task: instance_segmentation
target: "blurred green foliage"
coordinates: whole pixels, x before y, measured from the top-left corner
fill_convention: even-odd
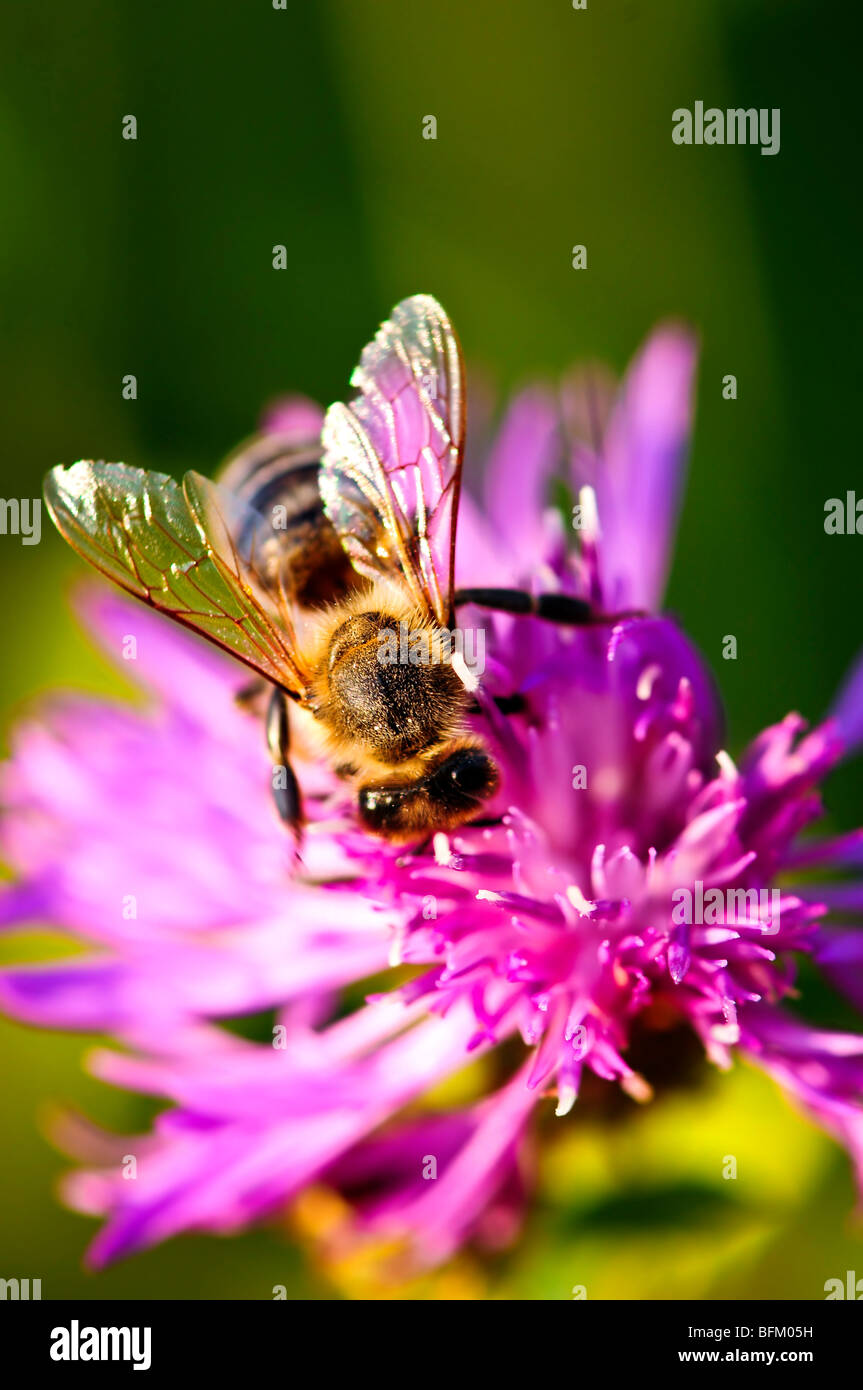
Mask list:
[[[456,320],[469,360],[490,370],[502,388],[598,356],[620,369],[657,319],[678,315],[697,325],[703,347],[696,440],[669,601],[717,671],[728,706],[730,750],[791,708],[819,718],[859,645],[860,540],[824,535],[823,504],[859,480],[857,419],[860,302],[857,65],[847,6],[788,0],[591,0],[583,12],[563,0],[330,1],[275,10],[269,0],[6,3],[0,45],[0,176],[5,193],[0,245],[3,495],[37,495],[45,468],[83,456],[117,458],[170,471],[211,465],[252,427],[264,400],[289,388],[329,401],[342,393],[359,347],[397,298],[422,289],[440,296]],[[854,1198],[846,1160],[759,1077],[742,1068],[704,1091],[639,1113],[631,1126],[601,1131],[571,1115],[543,1148],[541,1198],[521,1246],[494,1264],[415,1291],[417,1296],[563,1298],[579,1283],[594,1297],[814,1297],[863,1257],[846,1219]],[[67,1099],[119,1129],[140,1123],[135,1101],[90,1082],[80,1069],[81,1042],[1,1024],[0,1274],[42,1277],[44,1296],[267,1297],[274,1283],[305,1299],[338,1291],[270,1231],[226,1241],[182,1239],[96,1277],[79,1271],[89,1224],[61,1210],[50,1191],[62,1164],[35,1129],[46,1099]],[[76,567],[47,528],[40,547],[0,542],[6,728],[34,695],[56,685],[120,689],[68,617],[62,594]],[[768,159],[751,147],[679,148],[670,142],[671,110],[701,98],[706,104],[781,108],[782,152]],[[836,777],[828,802],[838,825],[859,820],[860,764]],[[739,1156],[738,1181],[721,1181],[722,1155]],[[720,660],[723,634],[738,636],[738,661]],[[572,244],[588,245],[588,270],[571,270]],[[722,401],[721,377],[737,375],[739,399]],[[137,115],[138,141],[120,139],[124,114]],[[289,270],[272,270],[274,244],[288,246]],[[138,376],[138,400],[121,399],[121,378]],[[420,138],[424,115],[437,116],[438,140]]]

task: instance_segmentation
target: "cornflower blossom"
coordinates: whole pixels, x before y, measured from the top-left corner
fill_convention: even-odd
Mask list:
[[[149,694],[146,708],[63,694],[17,728],[3,776],[2,855],[15,873],[0,902],[7,931],[38,922],[66,934],[85,954],[0,972],[0,1004],[27,1024],[110,1035],[118,1044],[93,1053],[90,1068],[105,1081],[165,1103],[148,1134],[115,1137],[67,1120],[60,1140],[87,1164],[65,1179],[67,1203],[104,1221],[88,1255],[95,1267],[186,1231],[233,1232],[277,1212],[311,1184],[332,1188],[351,1204],[350,1238],[388,1242],[411,1267],[432,1267],[470,1240],[496,1247],[515,1237],[530,1190],[525,1157],[536,1115],[556,1110],[560,1124],[578,1124],[577,1099],[585,1070],[646,1102],[652,1086],[627,1060],[632,1033],[659,1009],[689,1027],[719,1068],[741,1055],[758,1064],[847,1149],[863,1182],[863,1036],[812,1028],[787,1008],[799,956],[808,955],[863,1009],[863,932],[823,920],[832,909],[849,918],[863,907],[861,880],[836,883],[836,872],[863,864],[863,834],[800,839],[821,813],[818,783],[863,740],[863,674],[853,675],[830,717],[810,732],[795,713],[762,732],[735,765],[722,743],[722,714],[709,671],[677,624],[660,613],[691,421],[695,347],[685,330],[667,325],[648,340],[616,394],[573,378],[557,396],[537,386],[515,397],[484,462],[482,490],[462,497],[456,567],[458,585],[523,585],[588,597],[605,611],[645,610],[650,616],[577,631],[526,617],[467,615],[485,629],[487,659],[475,724],[493,748],[503,777],[488,820],[405,849],[362,832],[345,786],[322,763],[298,762],[309,822],[299,865],[269,800],[270,767],[258,723],[234,703],[244,676],[234,663],[150,613],[98,588],[83,597],[85,624],[119,661],[127,635],[136,635],[137,660],[119,663]],[[425,1095],[483,1054],[494,1054],[495,1087],[468,1105],[424,1104]],[[678,921],[674,895],[697,886],[739,906],[718,920]],[[318,407],[292,399],[268,419],[271,431],[307,433]],[[224,1023],[270,1011],[273,1037],[253,1042]],[[554,476],[566,478],[575,506],[571,519],[548,505]],[[503,715],[492,697],[521,694],[524,710]],[[137,1179],[124,1180],[127,1155],[136,1157]]]

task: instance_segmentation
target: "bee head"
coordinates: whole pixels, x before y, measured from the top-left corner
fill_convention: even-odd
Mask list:
[[[472,812],[496,790],[499,780],[498,771],[492,759],[483,748],[472,745],[466,745],[444,755],[424,780],[429,797],[444,813],[458,815]]]
[[[428,771],[417,781],[366,785],[358,790],[358,808],[360,820],[368,831],[396,840],[402,840],[444,829],[452,829],[470,819],[496,790],[499,783],[499,774],[493,761],[481,746],[465,743],[451,747],[433,760]]]

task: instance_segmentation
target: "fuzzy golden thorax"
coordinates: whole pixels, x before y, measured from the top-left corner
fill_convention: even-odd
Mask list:
[[[307,659],[314,674],[309,708],[324,731],[326,749],[337,764],[371,776],[387,776],[397,770],[400,779],[421,775],[432,752],[465,733],[464,721],[471,697],[450,661],[450,635],[418,611],[401,586],[386,582],[373,583],[310,618]]]

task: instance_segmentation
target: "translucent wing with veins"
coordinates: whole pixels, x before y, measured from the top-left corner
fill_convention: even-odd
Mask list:
[[[311,677],[298,657],[287,597],[279,608],[274,605],[256,571],[256,552],[267,523],[255,515],[250,526],[248,510],[232,495],[196,473],[187,473],[181,485],[169,476],[119,464],[87,461],[52,469],[45,481],[45,501],[62,536],[94,567],[132,595],[219,646],[259,674],[303,698]],[[247,537],[242,552],[235,538],[242,526]]]
[[[441,625],[450,626],[456,522],[464,441],[464,399],[463,366],[457,338],[447,315],[432,296],[418,295],[402,301],[365,349],[350,381],[359,391],[352,403],[331,405],[324,423],[320,488],[325,508],[355,568],[366,577],[377,578],[400,572],[418,606]]]

